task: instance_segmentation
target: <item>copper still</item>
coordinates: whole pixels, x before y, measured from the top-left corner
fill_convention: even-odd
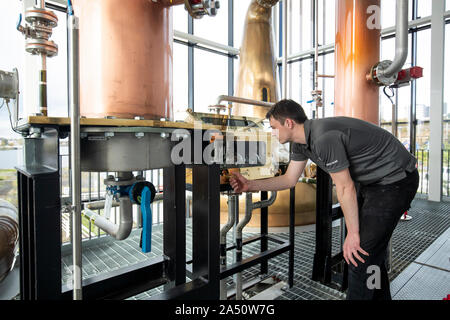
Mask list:
[[[80,106],[81,116],[92,118],[105,117],[128,118],[142,117],[146,119],[173,119],[172,75],[173,61],[173,40],[172,11],[171,4],[178,4],[182,1],[171,1],[155,2],[147,0],[73,0],[73,5],[80,22]]]
[[[336,29],[335,52],[335,116],[347,116],[357,118],[379,125],[379,87],[366,79],[366,75],[370,72],[371,67],[380,61],[380,29],[374,28],[370,29],[368,25],[368,20],[371,14],[367,14],[368,7],[374,5],[380,7],[380,0],[338,0],[336,8]]]
[[[274,49],[273,31],[271,23],[272,15],[272,7],[279,1],[271,1],[253,0],[250,5],[246,16],[243,39],[240,51],[240,57],[239,74],[236,86],[235,96],[250,99],[269,102],[278,102],[279,90],[276,79],[276,63]],[[236,104],[233,108],[233,115],[247,116],[264,119],[269,108],[264,107]]]
[[[244,27],[244,34],[240,54],[239,74],[236,86],[236,96],[249,99],[271,102],[277,102],[279,98],[279,88],[276,75],[276,65],[273,32],[271,21],[272,17],[272,8],[279,0],[253,0],[250,5],[247,14]],[[305,225],[315,223],[315,213],[316,185],[299,182],[296,187],[295,225]],[[279,192],[276,200],[273,205],[269,207],[268,227],[284,227],[289,225],[289,190],[284,190]],[[264,119],[269,109],[265,107],[236,104],[233,108],[233,116],[247,116]],[[221,196],[221,223],[226,223],[228,211],[226,196]],[[260,227],[260,209],[254,211],[248,227]],[[245,197],[241,196],[239,203],[239,214],[243,217],[245,210]],[[254,201],[259,201],[259,195],[255,194]]]

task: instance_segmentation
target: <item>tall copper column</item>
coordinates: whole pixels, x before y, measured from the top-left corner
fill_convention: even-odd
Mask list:
[[[75,13],[80,19],[80,83],[81,115],[88,117],[99,117],[114,116],[118,118],[132,118],[139,116],[148,119],[173,118],[173,103],[172,92],[173,45],[172,8],[166,5],[171,1],[165,1],[165,5],[147,0],[73,0]]]
[[[380,61],[380,30],[368,23],[369,18],[376,13],[368,13],[368,7],[374,5],[380,7],[380,0],[337,0],[336,17],[335,64],[335,116],[347,116],[361,119],[379,125],[379,87],[376,85],[366,80],[366,76],[369,72],[372,66]]]
[[[245,22],[243,39],[240,51],[239,77],[236,86],[237,87],[235,95],[238,97],[270,102],[276,102],[278,99],[278,91],[276,79],[276,65],[273,40],[273,31],[271,26],[272,6],[278,1],[261,1],[253,0],[250,5],[247,14]],[[233,115],[254,117],[259,118],[265,118],[268,108],[257,106],[253,106],[236,104],[233,108]]]

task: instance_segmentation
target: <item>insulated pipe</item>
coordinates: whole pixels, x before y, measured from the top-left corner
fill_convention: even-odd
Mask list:
[[[79,19],[73,15],[69,15],[67,24],[68,28],[68,44],[69,48],[68,52],[69,70],[69,103],[71,112],[70,133],[70,148],[72,192],[73,240],[72,238],[73,248],[73,300],[82,300],[82,261],[81,244],[82,240],[81,225],[81,176],[80,153],[80,120],[79,87],[79,26],[78,28]]]
[[[84,214],[98,227],[102,230],[106,232],[117,240],[123,240],[127,238],[131,232],[133,224],[132,204],[130,199],[127,195],[119,198],[120,205],[120,209],[119,224],[117,225],[113,223],[109,220],[104,217],[97,214],[89,209],[85,209]]]
[[[221,266],[226,266],[226,246],[227,242],[226,239],[227,234],[233,226],[235,222],[235,216],[236,204],[238,203],[239,199],[238,195],[229,195],[228,206],[228,220],[226,224],[222,228],[220,231],[220,262]],[[222,279],[220,282],[220,300],[226,300],[227,298],[226,280]]]
[[[401,71],[406,60],[408,55],[408,12],[409,0],[397,0],[396,5],[396,34],[395,55],[394,59],[390,65],[385,69],[380,69],[377,73],[381,73],[384,77],[389,78],[397,74]]]

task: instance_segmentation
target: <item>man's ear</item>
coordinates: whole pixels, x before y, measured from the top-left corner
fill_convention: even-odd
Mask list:
[[[288,119],[285,120],[285,123],[288,128],[291,129],[293,128],[293,120],[288,118]]]

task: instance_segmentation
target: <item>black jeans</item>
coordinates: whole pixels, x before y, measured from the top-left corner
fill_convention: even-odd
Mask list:
[[[356,259],[357,267],[350,263],[348,270],[348,283],[347,300],[391,300],[390,285],[386,265],[386,255],[388,243],[397,224],[402,214],[408,210],[418,188],[419,182],[419,175],[417,169],[402,180],[389,185],[379,185],[357,186],[359,213],[360,247],[365,250],[370,256],[360,255],[365,261],[365,264]]]

